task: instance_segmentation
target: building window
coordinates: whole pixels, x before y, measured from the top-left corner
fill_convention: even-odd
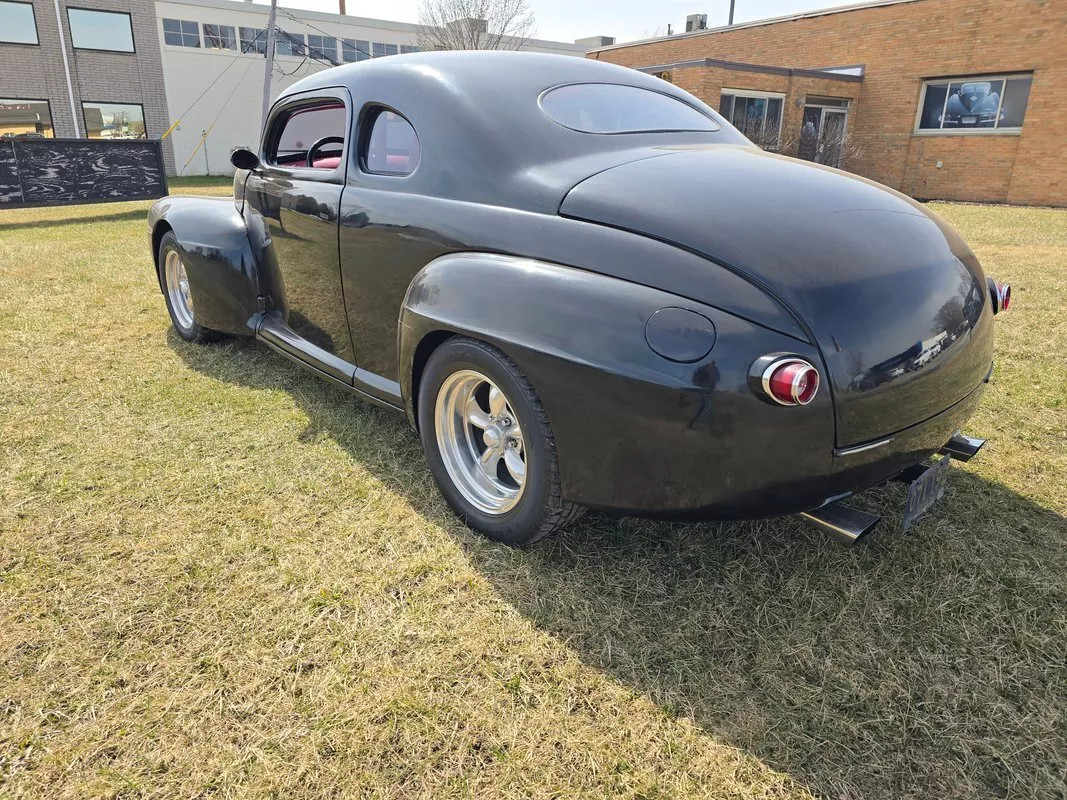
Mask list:
[[[311,57],[324,58],[334,63],[337,63],[337,40],[333,37],[309,34],[306,38]]]
[[[67,12],[73,48],[117,52],[135,52],[130,15],[126,13],[98,11],[68,7]]]
[[[292,34],[280,29],[276,31],[276,54],[280,56],[286,56],[301,57],[305,55],[306,50],[304,38],[303,34]]]
[[[414,53],[421,52],[421,48],[411,45],[400,45],[399,52],[402,54]]]
[[[0,139],[13,138],[50,138],[54,137],[48,100],[0,99]]]
[[[950,80],[932,80],[924,82],[915,132],[980,132],[1001,131],[1016,132],[1021,129],[1032,81],[1032,75],[1017,76],[982,76]]]
[[[398,45],[374,42],[372,46],[372,57],[379,57],[398,54]]]
[[[208,24],[203,24],[204,40],[204,48],[211,49],[237,50],[237,44],[234,27]]]
[[[5,0],[0,3],[0,42],[35,45],[39,44],[33,7],[31,3],[25,2],[9,2]]]
[[[262,29],[258,29],[247,27],[240,27],[239,31],[241,48],[241,52],[246,53],[251,53],[266,54],[266,31]]]
[[[104,139],[128,139],[147,138],[142,105],[137,104],[125,104],[94,102],[83,102],[82,106],[87,138]]]
[[[349,62],[362,61],[371,58],[370,41],[362,40],[342,39],[342,61]]]
[[[198,22],[163,18],[164,43],[168,45],[197,48],[201,46]]]
[[[784,95],[780,94],[742,90],[722,89],[720,97],[719,112],[749,139],[759,146],[769,146],[777,143],[780,137],[782,112],[784,103]]]

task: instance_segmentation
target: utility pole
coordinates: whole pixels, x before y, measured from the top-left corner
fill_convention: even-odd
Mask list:
[[[345,0],[339,0],[339,12],[342,16],[346,15],[346,7]]]
[[[261,132],[263,131],[271,104],[271,86],[275,48],[277,0],[271,0],[271,4],[267,26],[263,99],[262,109]]]
[[[732,26],[734,22],[734,14],[735,0],[730,0],[729,15],[728,22],[728,26]]]

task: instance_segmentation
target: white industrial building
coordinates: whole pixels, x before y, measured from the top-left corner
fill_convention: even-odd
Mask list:
[[[168,136],[172,143],[177,173],[184,175],[230,174],[229,154],[236,145],[256,146],[261,122],[265,57],[265,30],[269,10],[266,5],[236,0],[156,0],[156,12],[167,104],[174,127]],[[274,95],[297,80],[331,65],[417,50],[415,25],[411,24],[279,7],[277,15],[278,40],[271,87]],[[529,39],[523,49],[583,57],[587,45]]]

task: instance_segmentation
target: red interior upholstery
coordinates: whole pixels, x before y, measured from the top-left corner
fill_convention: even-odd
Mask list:
[[[387,155],[385,159],[386,161],[386,168],[389,171],[402,172],[407,172],[410,164],[410,156],[406,155]],[[314,168],[327,169],[335,169],[340,163],[342,159],[338,156],[316,158],[313,163]]]

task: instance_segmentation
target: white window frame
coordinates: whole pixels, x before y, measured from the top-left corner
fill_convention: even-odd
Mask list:
[[[200,23],[199,26],[201,32],[202,44],[202,49],[206,51],[226,52],[241,52],[241,44],[239,26],[214,23]],[[210,37],[207,31],[209,26],[215,28],[217,32],[214,38],[222,39],[224,29],[230,29],[233,33],[233,47],[216,47],[209,45]]]
[[[781,99],[777,132],[778,139],[781,139],[786,103],[786,97],[785,93],[740,89],[734,89],[723,87],[720,91],[719,105],[721,106],[722,95],[730,95],[735,98],[740,97],[753,99]],[[770,105],[766,103],[762,122],[763,130],[766,130],[767,109]],[[732,105],[730,118],[725,120],[732,125],[733,107]]]
[[[309,33],[305,35],[305,44],[309,57],[314,58],[313,53],[332,62],[339,63],[345,63],[340,57],[340,53],[342,38],[326,34],[314,33]],[[334,45],[332,51],[324,46],[312,45],[310,41],[313,38],[324,40],[332,40]]]
[[[959,76],[948,78],[927,79],[923,80],[913,128],[913,135],[926,136],[961,135],[967,136],[980,135],[1021,135],[1022,126],[1012,127],[977,128],[964,129],[958,128],[920,128],[920,124],[928,86],[949,86],[954,83],[1004,80],[1004,88],[999,99],[996,115],[998,124],[1009,80],[1030,78],[1031,82],[1031,92],[1033,87],[1033,73],[1009,73],[1007,74],[986,74]],[[942,124],[949,96],[946,90],[946,97],[942,109]],[[1029,107],[1029,96],[1026,105]]]
[[[197,49],[204,50],[204,45],[202,31],[202,24],[197,20],[181,19],[168,17],[160,19],[160,30],[162,34],[159,42],[164,46],[168,48]],[[166,41],[167,33],[174,34],[174,31],[167,31],[165,27],[165,22],[177,22],[179,25],[178,36],[182,39],[182,44],[174,44]],[[196,45],[185,43],[185,37],[193,35],[184,30],[183,23],[192,24],[196,24]]]

